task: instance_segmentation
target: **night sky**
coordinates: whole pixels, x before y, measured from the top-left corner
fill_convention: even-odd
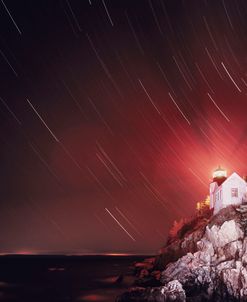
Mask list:
[[[0,253],[88,253],[115,252],[148,253],[155,252],[165,241],[169,228],[175,219],[192,215],[195,211],[196,202],[206,197],[212,172],[220,163],[229,173],[235,171],[242,175],[247,174],[246,160],[247,116],[247,4],[245,0],[240,1],[114,0],[88,0],[26,1],[0,0],[0,141],[1,147],[0,190]]]

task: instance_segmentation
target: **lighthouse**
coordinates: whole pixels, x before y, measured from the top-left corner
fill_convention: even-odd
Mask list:
[[[221,209],[230,205],[237,205],[245,202],[246,198],[247,186],[246,181],[235,172],[234,172],[227,178],[227,171],[219,166],[213,173],[213,180],[210,184],[210,189],[209,187],[210,195],[210,207],[213,211],[214,214],[218,213]]]
[[[215,182],[219,185],[221,185],[227,178],[227,171],[219,166],[213,173],[213,182]]]

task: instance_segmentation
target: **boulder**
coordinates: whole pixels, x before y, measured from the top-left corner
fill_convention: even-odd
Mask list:
[[[118,297],[117,296],[116,302],[166,302],[164,301],[170,302],[174,301],[175,302],[185,302],[186,300],[186,296],[182,286],[181,283],[176,280],[170,282],[165,286],[150,288],[134,288],[130,290],[122,295]]]
[[[243,239],[244,235],[244,233],[241,229],[240,225],[234,220],[224,222],[221,226],[213,225],[210,229],[207,225],[206,230],[206,237],[212,244],[214,248],[222,247],[231,242],[235,241],[239,239]]]

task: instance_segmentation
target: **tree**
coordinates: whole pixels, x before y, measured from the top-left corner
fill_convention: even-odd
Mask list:
[[[196,205],[197,213],[198,215],[202,215],[209,210],[210,206],[210,198],[208,195],[205,199],[205,200],[199,202],[198,201]]]
[[[187,221],[186,219],[182,218],[178,221],[175,220],[172,227],[171,228],[169,232],[169,236],[171,239],[176,237],[178,234],[178,233]]]

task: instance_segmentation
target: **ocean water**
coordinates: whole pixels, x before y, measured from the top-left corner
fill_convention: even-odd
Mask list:
[[[142,256],[30,256],[26,255],[24,256],[0,256],[0,301],[27,302],[86,301],[102,301],[111,302],[115,301],[115,297],[125,291],[128,287],[128,277],[123,284],[116,282],[119,275],[127,272],[132,263],[144,259]],[[131,282],[131,276],[129,282]]]

